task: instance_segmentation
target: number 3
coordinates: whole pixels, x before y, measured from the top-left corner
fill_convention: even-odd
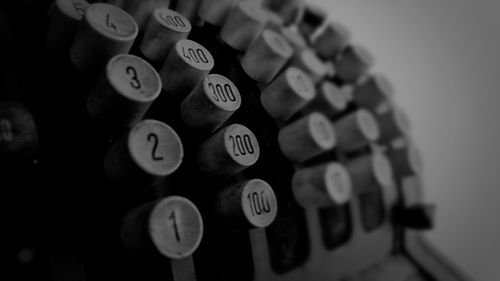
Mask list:
[[[131,66],[129,66],[126,68],[126,72],[128,75],[132,75],[131,79],[133,80],[130,83],[132,87],[136,89],[140,89],[141,87],[140,81],[138,80],[138,76],[135,68]]]

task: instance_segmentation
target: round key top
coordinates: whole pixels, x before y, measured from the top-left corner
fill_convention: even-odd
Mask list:
[[[383,114],[377,115],[377,119],[380,129],[380,136],[378,140],[381,143],[385,144],[402,137],[408,136],[410,133],[410,122],[408,117],[403,110],[397,107],[393,104],[391,109]]]
[[[335,117],[340,113],[346,109],[349,101],[347,96],[344,90],[339,88],[334,84],[326,80],[320,83],[318,87],[317,96],[300,112],[306,113],[314,111],[318,111],[324,114],[331,119]]]
[[[107,2],[114,5],[119,6],[132,16],[137,23],[140,29],[143,30],[146,26],[154,10],[158,8],[168,8],[170,4],[170,0],[108,0]]]
[[[241,59],[241,65],[243,69],[252,79],[264,84],[268,84],[276,75],[281,68],[282,68],[292,55],[292,50],[290,46],[284,38],[276,32],[269,30],[264,30],[250,45]]]
[[[186,124],[200,132],[209,133],[213,132],[235,112],[241,106],[241,97],[239,92],[235,85],[230,80],[223,76],[218,74],[209,74],[184,100],[181,105],[181,116]]]
[[[191,29],[191,24],[184,16],[172,10],[165,8],[160,8],[154,10],[148,24],[142,41],[140,47],[141,53],[150,60],[156,62],[163,62],[169,53],[174,47],[176,42],[187,37]]]
[[[275,195],[271,187],[265,181],[258,179],[254,179],[238,183],[225,188],[216,195],[214,207],[217,220],[222,224],[225,229],[230,230],[246,230],[250,228],[260,228],[269,226],[275,219],[277,212],[277,203]]]
[[[13,163],[9,161],[18,160],[24,158],[30,154],[36,149],[38,141],[36,127],[32,116],[28,109],[18,102],[2,101],[0,104],[0,163],[5,161],[10,164]]]
[[[254,134],[247,127],[237,124],[232,124],[213,135],[201,145],[198,154],[198,161],[202,172],[207,175],[217,177],[227,177],[235,174],[256,163],[259,157],[260,151],[258,142]]]
[[[298,53],[307,47],[307,43],[305,39],[303,37],[298,31],[295,26],[291,26],[287,27],[283,27],[279,30],[282,35],[289,43],[296,53]]]
[[[344,204],[349,201],[352,191],[351,180],[345,167],[340,164],[334,162],[330,163],[298,170],[294,175],[292,181],[292,191],[297,202],[303,207],[321,207],[335,204],[339,205]]]
[[[214,66],[214,59],[208,50],[200,44],[188,39],[181,39],[176,44],[174,49],[170,52],[161,69],[160,74],[164,89],[170,94],[180,97],[184,97],[190,93],[197,84],[205,78]]]
[[[374,113],[376,113],[381,105],[383,103],[390,99],[394,96],[394,90],[392,86],[385,76],[378,74],[373,75],[369,75],[366,79],[362,79],[359,83],[354,86],[353,94],[354,100],[359,106],[367,109]]]
[[[291,65],[301,69],[309,74],[314,83],[316,83],[324,77],[327,73],[327,67],[316,55],[311,49],[306,48],[297,53],[292,60]]]
[[[217,26],[222,26],[231,8],[237,0],[202,0],[198,11],[198,15],[201,19],[210,24]]]
[[[89,95],[87,106],[89,114],[93,119],[103,122],[109,125],[120,126],[128,126],[133,124],[141,119],[152,103],[160,94],[161,86],[161,82],[159,76],[152,66],[142,59],[132,55],[126,54],[122,54],[114,57],[108,62],[104,76]]]
[[[51,8],[50,13],[51,17],[50,22],[50,27],[47,39],[47,46],[50,51],[55,52],[66,52],[74,38],[79,23],[84,15],[86,10],[90,4],[86,1],[82,0],[56,0]]]
[[[350,39],[351,35],[347,28],[341,24],[336,22],[330,21],[325,28],[313,42],[314,48],[319,56],[324,59],[331,60],[335,60],[336,57],[345,46],[346,46]]]
[[[189,200],[183,197],[177,196],[169,196],[158,201],[149,203],[131,210],[125,217],[122,223],[121,234],[123,243],[126,250],[136,254],[140,253],[152,256],[159,255],[172,259],[181,259],[192,255],[198,247],[201,241],[203,234],[203,224],[201,215],[197,207]]]
[[[109,180],[116,183],[120,183],[147,186],[172,173],[180,166],[183,158],[183,147],[180,139],[176,132],[169,126],[161,122],[154,120],[143,120],[138,123],[122,138],[115,142],[106,155],[104,161],[104,169]]]
[[[343,82],[352,84],[354,83],[364,76],[374,63],[374,59],[370,53],[363,47],[359,45],[349,45],[343,49],[338,58],[336,62],[337,75]]]
[[[393,176],[393,171],[390,163],[386,156],[378,151],[373,154],[360,157],[346,163],[346,167],[349,173],[354,191],[358,194],[366,190],[371,190],[375,187],[379,187],[383,190],[392,185],[394,181]]]
[[[316,30],[323,25],[327,17],[327,14],[324,8],[317,5],[311,3],[307,3],[309,4],[305,5],[302,14],[302,16],[298,23],[298,29],[303,36],[308,39],[314,34]]]
[[[308,75],[298,68],[290,67],[283,72],[264,89],[261,95],[261,103],[268,114],[277,119],[282,120],[287,120],[307,103],[314,98],[316,94],[313,82],[311,80]]]
[[[332,124],[325,115],[315,112],[292,123],[281,129],[278,135],[278,141],[282,152],[290,161],[298,163],[305,161],[332,149],[336,142],[336,136]]]
[[[423,168],[423,163],[422,156],[419,150],[413,145],[409,145],[408,147],[390,151],[388,154],[393,169],[396,176],[400,178],[412,176],[416,176],[421,175]]]
[[[256,4],[250,1],[241,1],[234,5],[227,17],[221,30],[220,34],[221,40],[233,48],[240,51],[245,51],[253,40],[261,33],[265,23],[265,17],[260,8],[258,8]]]
[[[359,149],[378,139],[380,133],[378,125],[372,114],[365,110],[360,109],[342,118],[334,123],[334,127],[337,134],[337,146],[340,151],[351,151]]]
[[[137,25],[132,17],[118,7],[109,4],[101,3],[96,3],[89,6],[87,9],[70,50],[70,58],[74,65],[81,70],[86,71],[99,71],[108,61],[112,57],[118,54],[124,53],[128,53],[138,33],[138,29]]]

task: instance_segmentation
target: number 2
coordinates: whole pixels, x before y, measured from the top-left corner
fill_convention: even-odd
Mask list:
[[[126,73],[131,76],[132,81],[130,83],[132,87],[136,89],[140,89],[141,88],[141,84],[138,78],[137,72],[135,68],[131,66],[128,66],[126,69]]]
[[[158,144],[158,137],[157,135],[153,133],[149,133],[147,137],[148,142],[149,141],[153,141],[153,148],[151,153],[152,155],[152,159],[155,161],[160,161],[164,159],[162,156],[157,156],[156,153],[157,148]]]

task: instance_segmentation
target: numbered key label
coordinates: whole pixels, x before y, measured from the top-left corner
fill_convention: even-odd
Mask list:
[[[122,54],[114,57],[110,60],[107,66],[107,74],[111,84],[120,93],[132,100],[145,102],[154,100],[159,95],[161,88],[161,81],[159,75],[149,63],[138,57],[127,54]]]
[[[182,33],[190,32],[191,29],[191,25],[188,19],[187,19],[182,15],[175,11],[171,10],[167,8],[162,8],[158,9],[155,9],[153,13],[156,20],[164,26],[174,31]]]
[[[310,133],[313,138],[320,147],[324,149],[330,149],[334,147],[336,140],[334,131],[333,126],[327,117],[322,114],[318,113],[312,113],[309,117],[309,127]]]
[[[348,172],[342,165],[336,163],[332,163],[327,166],[325,175],[325,179],[327,192],[332,201],[340,205],[346,203],[350,199],[352,192],[352,184]]]
[[[266,227],[274,221],[277,213],[277,204],[275,195],[271,187],[265,182],[259,179],[253,179],[244,184],[241,200],[244,212],[247,219],[254,227]]]
[[[170,196],[159,201],[152,211],[150,216],[149,225],[150,236],[154,244],[160,253],[165,256],[172,259],[180,259],[190,256],[196,250],[200,243],[203,235],[203,224],[200,212],[194,204],[189,200],[183,197],[177,196]]]
[[[143,120],[136,125],[130,132],[128,138],[128,147],[132,157],[139,166],[148,173],[157,176],[166,176],[174,172],[181,164],[183,156],[183,147],[180,139],[176,132],[169,126],[159,121],[153,120]]]
[[[176,44],[176,50],[179,56],[187,63],[193,67],[202,70],[211,70],[214,65],[214,61],[212,56],[208,50],[204,47],[196,42],[188,39],[181,39]]]
[[[131,38],[135,38],[138,32],[138,27],[135,21],[131,16],[121,9],[113,5],[102,3],[97,3],[89,6],[85,15],[86,19],[89,23],[91,25],[102,34],[115,39],[122,39],[127,40]]]
[[[312,81],[308,75],[301,70],[294,67],[290,67],[286,72],[286,76],[288,84],[289,84],[294,92],[300,97],[305,100],[311,100],[315,95],[315,89]]]
[[[240,107],[241,103],[241,97],[239,92],[235,85],[230,80],[223,76],[218,74],[209,74],[204,81],[204,92],[212,102],[218,107],[224,110],[229,111],[236,111]]]
[[[241,165],[246,166],[250,166],[254,164],[258,159],[260,153],[260,149],[257,140],[255,136],[247,127],[237,124],[233,124],[226,128],[224,137],[224,141],[226,149],[234,160]]]

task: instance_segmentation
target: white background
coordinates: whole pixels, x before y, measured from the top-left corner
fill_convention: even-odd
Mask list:
[[[500,148],[500,53],[500,0],[376,0],[368,1],[346,0],[308,0],[327,8],[330,17],[347,26],[352,32],[354,41],[364,45],[372,52],[377,62],[374,70],[386,74],[395,86],[397,101],[409,115],[412,122],[415,142],[423,152],[425,166],[426,200],[437,203],[437,227],[427,235],[435,245],[475,280],[500,280]]]

